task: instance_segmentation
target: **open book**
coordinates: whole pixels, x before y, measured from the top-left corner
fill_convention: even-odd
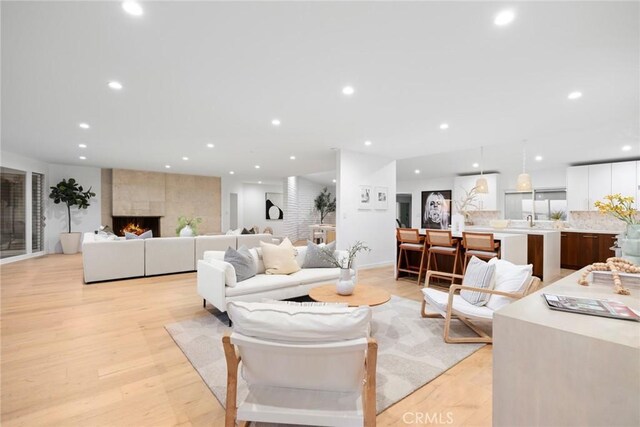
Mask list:
[[[597,316],[636,321],[640,321],[640,317],[632,310],[627,306],[617,301],[593,299],[559,295],[547,294],[543,294],[543,297],[550,309]]]

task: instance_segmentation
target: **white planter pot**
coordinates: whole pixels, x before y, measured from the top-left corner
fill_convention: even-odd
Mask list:
[[[81,232],[72,232],[70,233],[61,233],[60,238],[62,249],[64,254],[74,254],[78,252],[80,247],[81,237]]]
[[[342,268],[340,271],[340,276],[337,283],[336,287],[338,295],[350,295],[353,293],[355,286],[354,282],[353,282],[350,269],[346,268]]]
[[[192,228],[188,225],[185,226],[185,227],[180,230],[180,237],[190,237],[194,236],[194,233]]]

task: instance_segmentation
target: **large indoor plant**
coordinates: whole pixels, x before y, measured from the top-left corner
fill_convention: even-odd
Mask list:
[[[320,224],[323,224],[325,218],[328,214],[336,211],[336,199],[332,196],[327,187],[325,187],[315,199],[314,202],[314,209],[320,213]]]
[[[640,265],[640,222],[638,212],[634,207],[634,198],[630,196],[626,197],[618,193],[608,195],[604,197],[604,201],[596,201],[595,206],[601,214],[610,215],[626,223],[626,237],[620,240],[622,251],[622,256],[637,265]]]
[[[69,178],[68,180],[64,179],[55,186],[50,187],[51,191],[49,196],[55,204],[64,203],[67,208],[68,232],[60,234],[62,249],[64,254],[73,254],[78,252],[81,239],[81,232],[71,232],[71,209],[74,205],[79,209],[87,209],[90,205],[89,200],[97,194],[91,192],[91,187],[85,191],[82,186],[78,184],[74,178]]]

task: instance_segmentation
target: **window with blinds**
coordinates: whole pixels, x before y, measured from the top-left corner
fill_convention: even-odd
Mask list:
[[[26,254],[26,172],[2,167],[0,173],[0,257],[3,258]]]
[[[32,209],[31,213],[32,221],[32,253],[44,251],[44,176],[45,175],[33,172],[32,175],[32,191],[31,195],[32,199]]]

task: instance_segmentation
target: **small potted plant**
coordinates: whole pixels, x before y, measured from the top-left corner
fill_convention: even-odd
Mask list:
[[[332,196],[327,187],[325,187],[319,195],[315,198],[314,203],[314,209],[320,213],[320,224],[323,224],[325,218],[328,214],[336,211],[336,199]]]
[[[354,292],[355,284],[352,279],[351,273],[351,269],[358,253],[364,251],[368,252],[372,250],[364,243],[360,241],[356,241],[353,245],[348,248],[346,256],[336,257],[334,253],[330,253],[322,249],[321,252],[325,257],[325,258],[336,267],[340,268],[340,275],[336,287],[337,293],[341,295],[350,295]]]
[[[596,201],[594,205],[598,209],[601,214],[610,215],[626,224],[626,236],[620,240],[622,251],[622,257],[636,264],[640,264],[640,216],[634,207],[634,198],[630,196],[625,197],[618,193],[604,196],[604,201]]]
[[[550,219],[554,221],[554,228],[559,229],[565,228],[564,227],[563,221],[566,219],[566,215],[564,211],[560,210],[556,211],[552,211],[550,214]]]
[[[90,205],[89,200],[96,195],[91,191],[91,187],[86,191],[77,182],[74,178],[64,179],[55,186],[50,187],[51,191],[49,196],[55,204],[63,203],[67,206],[68,233],[61,233],[60,237],[62,248],[64,254],[74,254],[79,251],[81,236],[81,232],[71,232],[71,207],[76,205],[78,209],[87,209]]]
[[[197,227],[202,221],[202,219],[198,217],[192,218],[188,218],[185,216],[180,216],[178,219],[178,224],[176,230],[176,234],[182,237],[189,237],[197,235]]]

